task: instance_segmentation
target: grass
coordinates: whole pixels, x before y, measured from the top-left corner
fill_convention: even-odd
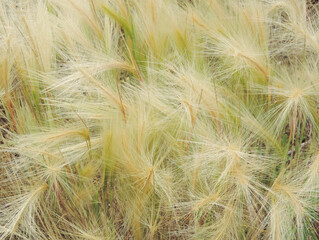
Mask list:
[[[124,239],[271,239],[276,240],[319,239],[318,223],[319,219],[319,153],[318,149],[319,97],[318,61],[319,57],[319,6],[316,1],[196,0],[63,0],[15,1],[3,0],[0,4],[0,174],[0,239]]]

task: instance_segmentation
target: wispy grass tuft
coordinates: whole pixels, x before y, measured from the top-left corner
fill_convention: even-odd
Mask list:
[[[318,223],[319,219],[319,156],[318,152],[319,120],[319,67],[319,5],[317,1],[299,0],[262,1],[250,0],[213,0],[209,1],[189,0],[55,0],[21,1],[1,0],[0,8],[0,240],[11,239],[91,239],[138,239],[239,239],[319,239]]]

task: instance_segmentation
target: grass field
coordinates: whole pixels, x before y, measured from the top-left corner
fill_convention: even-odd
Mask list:
[[[0,0],[0,240],[14,240],[19,239],[44,240],[157,239],[268,240],[319,239],[319,2],[305,0]]]

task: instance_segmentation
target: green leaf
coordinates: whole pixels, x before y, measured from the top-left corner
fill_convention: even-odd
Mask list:
[[[106,12],[109,16],[110,17],[118,23],[129,36],[132,40],[133,36],[132,31],[130,26],[126,19],[121,16],[114,11],[110,9],[110,8],[105,5],[102,5],[102,7]]]

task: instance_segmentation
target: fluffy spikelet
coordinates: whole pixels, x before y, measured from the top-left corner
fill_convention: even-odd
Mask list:
[[[279,76],[273,79],[271,87],[264,90],[265,95],[265,91],[270,92],[276,104],[269,112],[269,118],[271,118],[274,123],[274,131],[277,136],[280,132],[288,123],[291,129],[291,134],[296,133],[297,127],[302,121],[306,120],[310,122],[312,128],[316,128],[318,119],[315,104],[317,96],[317,84],[313,82],[311,75],[308,75],[307,70],[300,69],[293,72],[288,72],[286,68],[280,71]]]
[[[35,220],[36,209],[37,209],[39,199],[41,198],[44,191],[48,189],[46,182],[43,185],[39,187],[28,193],[6,199],[6,203],[2,204],[1,215],[1,228],[0,235],[1,239],[6,239],[7,236],[20,236],[20,231],[30,237],[37,236],[38,232]]]
[[[280,182],[280,179],[272,185],[273,196],[270,203],[270,226],[269,233],[272,239],[279,239],[283,238],[288,239],[295,239],[296,237],[299,239],[303,239],[305,235],[309,234],[312,230],[313,225],[312,224],[313,220],[311,215],[312,207],[309,201],[310,199],[305,198],[304,192],[301,184],[295,183],[292,181],[289,183]],[[284,219],[284,222],[281,220]]]

